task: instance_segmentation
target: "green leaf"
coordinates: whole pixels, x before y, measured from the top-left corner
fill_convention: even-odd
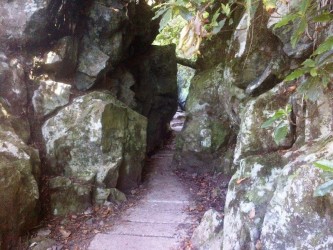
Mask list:
[[[285,116],[285,114],[282,110],[277,110],[279,111],[275,112],[276,113],[261,125],[261,128],[267,128],[271,126],[274,122],[280,119]]]
[[[314,51],[313,55],[316,55],[323,54],[323,53],[333,49],[333,36],[328,37],[321,45],[320,43],[320,46]]]
[[[309,71],[303,68],[300,68],[295,70],[285,78],[285,81],[291,81],[296,79],[302,76]]]
[[[278,144],[285,139],[288,133],[288,125],[284,125],[286,124],[282,125],[281,125],[276,128],[274,132],[274,142],[275,140],[276,144]]]
[[[228,18],[230,15],[231,11],[229,3],[228,2],[225,6],[222,2],[221,7],[222,7],[222,11]]]
[[[155,13],[155,16],[151,19],[154,20],[158,18],[164,14],[169,8],[170,7],[164,7],[160,9]]]
[[[212,33],[213,34],[218,34],[216,33],[220,32],[220,30],[224,27],[226,19],[224,19],[220,21],[217,26],[213,28]]]
[[[313,163],[316,167],[328,172],[333,172],[333,162],[331,161],[325,160],[322,160],[318,161],[314,163]]]
[[[307,27],[308,24],[306,19],[305,17],[301,19],[296,30],[293,34],[291,40],[292,49],[293,48],[295,48],[297,43],[298,43],[299,40],[305,31]]]
[[[294,21],[298,16],[297,14],[290,14],[285,16],[279,21],[279,22],[274,25],[274,29],[276,29],[286,25],[290,22]]]
[[[310,71],[310,75],[313,77],[315,77],[319,74],[318,73],[316,68],[312,68]]]
[[[331,180],[323,184],[316,188],[316,190],[314,192],[314,197],[321,197],[331,192],[333,188],[333,180]]]
[[[164,14],[160,22],[160,26],[159,31],[163,30],[171,19],[172,19],[172,10],[171,8],[167,10]]]
[[[307,67],[311,67],[312,68],[316,66],[316,64],[314,60],[310,59],[307,59],[301,64]]]
[[[313,21],[316,22],[328,22],[332,20],[333,20],[333,14],[331,14],[331,13],[327,11],[313,18]]]
[[[305,14],[308,9],[310,6],[311,0],[303,0],[301,1],[300,10],[302,14]]]
[[[193,13],[190,12],[186,7],[182,6],[175,6],[174,8],[174,12],[175,12],[181,16],[184,20],[189,21],[193,18]]]

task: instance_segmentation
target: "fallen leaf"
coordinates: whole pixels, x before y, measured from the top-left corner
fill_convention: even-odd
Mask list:
[[[100,231],[96,229],[95,229],[92,231],[96,234],[100,233],[102,231]]]
[[[64,238],[68,238],[71,234],[71,232],[69,231],[64,230],[66,229],[60,228],[59,230],[62,235]]]
[[[243,182],[245,180],[249,178],[247,177],[240,179],[235,182],[238,184],[239,184]]]

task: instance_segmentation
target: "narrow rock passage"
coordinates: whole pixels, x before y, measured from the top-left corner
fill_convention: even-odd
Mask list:
[[[108,250],[117,249],[140,250],[179,249],[181,241],[187,236],[187,230],[192,226],[193,221],[190,215],[186,211],[186,207],[190,204],[191,200],[188,190],[184,187],[179,178],[172,172],[171,167],[173,153],[173,149],[163,149],[153,156],[150,161],[148,167],[152,170],[148,177],[148,191],[138,205],[125,211],[119,221],[115,223],[113,230],[107,233],[96,235],[90,245],[89,250]],[[179,122],[176,121],[175,130],[179,130]]]

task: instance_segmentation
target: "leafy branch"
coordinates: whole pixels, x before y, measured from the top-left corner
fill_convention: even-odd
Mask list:
[[[323,184],[317,187],[314,192],[314,197],[321,197],[326,195],[330,193],[333,189],[333,163],[332,161],[324,160],[323,160],[313,163],[313,165],[323,170],[325,174],[325,177],[330,180],[327,181]]]
[[[276,144],[280,143],[284,140],[287,135],[289,130],[290,114],[292,110],[291,105],[288,104],[284,109],[280,109],[275,112],[272,116],[261,125],[261,128],[266,129],[270,127],[274,127],[274,140]]]

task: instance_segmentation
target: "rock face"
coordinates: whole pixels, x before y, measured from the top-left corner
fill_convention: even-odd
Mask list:
[[[137,186],[141,179],[141,174],[146,146],[146,131],[147,123],[146,118],[128,108],[108,93],[98,92],[94,92],[75,99],[72,104],[63,109],[55,116],[46,121],[42,128],[43,135],[45,142],[47,155],[50,167],[48,171],[52,174],[61,176],[53,178],[50,185],[54,192],[54,199],[52,199],[54,214],[63,214],[69,211],[81,211],[89,205],[92,197],[99,202],[103,200],[101,196],[103,191],[106,200],[111,188],[117,187],[124,191]],[[65,199],[69,204],[61,204]]]
[[[189,92],[189,88],[191,83],[191,81],[195,73],[195,69],[178,64],[177,67],[177,78],[178,96],[178,100],[179,106],[183,109],[185,109],[185,106],[187,98]]]
[[[154,35],[155,31],[149,26],[151,25],[150,18],[154,15],[144,1],[139,1],[138,6],[133,2],[126,3],[119,1],[98,0],[92,2],[87,19],[87,31],[82,39],[77,71],[75,78],[75,83],[77,88],[83,90],[88,89],[103,79],[108,72],[115,70],[118,64],[131,54],[127,50],[132,46],[131,50],[135,50],[140,46],[146,46],[154,40]],[[141,40],[144,36],[146,41],[143,44]],[[139,17],[141,19],[139,25],[138,21]]]
[[[71,85],[58,82],[55,82],[51,80],[44,81],[40,81],[38,90],[35,91],[32,100],[35,111],[38,115],[43,115],[43,116],[47,115],[52,112],[58,108],[63,106],[69,103],[69,99],[70,95]]]
[[[320,80],[315,82],[313,98],[307,99],[295,88],[304,88],[304,83],[310,78],[309,74],[296,81],[287,83],[282,81],[292,70],[300,66],[313,51],[313,40],[309,39],[313,34],[321,41],[332,36],[332,23],[324,24],[320,33],[310,25],[307,33],[301,36],[299,42],[292,48],[291,33],[298,28],[298,23],[294,22],[276,30],[272,27],[287,14],[296,9],[304,1],[296,0],[286,4],[279,0],[277,8],[268,13],[259,2],[253,6],[251,19],[247,13],[238,16],[235,12],[234,24],[225,29],[235,29],[231,34],[222,32],[210,41],[205,42],[201,50],[202,56],[198,61],[198,69],[192,81],[186,106],[187,118],[183,129],[177,140],[177,151],[174,159],[178,168],[196,172],[221,171],[232,175],[228,190],[222,226],[214,231],[215,225],[209,226],[206,231],[213,232],[211,237],[218,239],[217,245],[211,245],[209,249],[332,249],[331,227],[333,222],[331,207],[332,193],[320,198],[313,197],[314,190],[328,178],[313,166],[314,162],[323,159],[332,160],[333,104],[331,83],[323,92]],[[288,118],[276,120],[271,128],[264,129],[260,126],[279,109],[284,109],[288,105],[292,108]],[[287,126],[287,137],[278,144],[274,141],[275,128],[278,124]],[[332,64],[331,51],[321,57],[326,57],[327,66]],[[195,248],[206,249],[199,236]],[[194,242],[203,226],[201,224],[194,235]]]
[[[186,107],[188,114],[186,122],[181,134],[177,139],[177,150],[175,158],[175,164],[177,164],[178,168],[201,172],[217,170],[222,170],[229,174],[232,161],[232,156],[225,145],[234,143],[236,136],[236,127],[232,127],[234,117],[233,116],[234,109],[238,109],[239,101],[245,98],[244,91],[235,86],[227,89],[227,85],[221,84],[221,79],[225,78],[221,63],[212,69],[202,72],[196,76],[192,81]],[[229,103],[235,105],[230,108]]]
[[[12,120],[12,115],[7,111],[4,105],[0,102],[0,179],[0,196],[1,202],[0,209],[0,249],[16,245],[16,235],[32,227],[38,222],[39,202],[39,191],[38,187],[40,175],[40,164],[38,152],[34,149],[26,144],[11,124],[18,121]],[[4,242],[3,246],[1,242]]]
[[[0,159],[0,172],[7,177],[0,184],[1,197],[5,202],[0,211],[0,248],[16,248],[8,240],[9,234],[14,236],[34,226],[38,215],[39,193],[38,189],[39,167],[47,177],[50,191],[50,200],[53,213],[59,215],[82,210],[94,203],[102,204],[109,199],[122,201],[127,198],[118,189],[125,192],[138,185],[141,179],[142,164],[147,151],[152,151],[161,144],[161,141],[168,131],[168,124],[177,108],[176,62],[174,47],[170,46],[158,48],[151,45],[158,31],[158,20],[151,21],[154,13],[146,1],[113,1],[105,0],[89,1],[34,0],[28,1],[15,0],[0,2],[0,100],[1,104]],[[43,164],[39,166],[38,150]],[[10,210],[15,212],[8,215]]]
[[[209,209],[211,210],[206,211],[199,225],[195,230],[191,238],[192,248],[200,250],[216,250],[220,249],[220,243],[223,237],[223,231],[221,231],[221,227],[223,227],[223,223],[222,214],[213,209]],[[217,235],[216,232],[220,232]]]

